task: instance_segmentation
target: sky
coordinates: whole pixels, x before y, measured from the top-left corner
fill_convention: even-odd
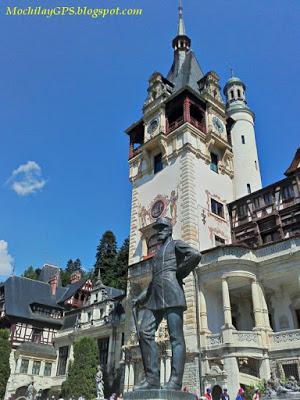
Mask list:
[[[65,267],[67,260],[79,257],[87,270],[94,265],[97,244],[105,230],[113,230],[120,246],[129,233],[131,188],[128,178],[128,139],[123,131],[142,116],[141,110],[147,94],[147,80],[155,70],[166,75],[172,63],[173,55],[171,44],[176,32],[177,20],[177,0],[39,0],[2,0],[0,7],[0,122],[0,276],[9,276],[14,265],[16,274],[20,274],[30,265],[41,267],[45,262]],[[186,29],[192,40],[192,47],[204,72],[214,70],[220,75],[222,86],[230,76],[230,66],[246,84],[248,104],[256,115],[256,136],[263,181],[266,185],[281,179],[299,145],[300,39],[300,0],[183,0]],[[22,8],[39,6],[49,8],[66,5],[93,8],[142,8],[142,16],[107,16],[103,18],[92,18],[88,16],[7,16],[7,6]]]

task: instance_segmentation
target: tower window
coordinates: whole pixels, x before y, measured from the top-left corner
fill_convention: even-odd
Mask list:
[[[223,204],[220,203],[214,199],[211,199],[211,212],[216,215],[222,218],[224,218],[224,208]]]
[[[256,162],[255,160],[255,167],[257,171],[258,169],[257,160]]]
[[[231,99],[234,99],[234,91],[232,90],[231,89],[230,94]]]
[[[243,135],[241,135],[241,138],[242,144],[245,144],[245,136]]]
[[[241,97],[241,93],[240,89],[237,89],[237,93],[239,98]]]
[[[157,154],[154,158],[154,174],[155,174],[162,170],[163,168],[162,158],[162,154],[161,153]]]
[[[211,158],[210,169],[215,172],[218,173],[218,156],[216,154],[212,153],[211,154]]]
[[[251,186],[248,182],[247,187],[248,194],[251,194]]]
[[[216,235],[215,236],[215,246],[220,246],[225,245],[225,239],[222,238]]]

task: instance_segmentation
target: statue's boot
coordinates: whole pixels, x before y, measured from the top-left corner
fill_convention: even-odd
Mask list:
[[[181,383],[177,382],[177,380],[170,379],[168,383],[167,383],[161,388],[164,390],[176,391],[180,391],[182,387]]]
[[[155,382],[149,382],[145,379],[139,384],[134,386],[133,391],[142,391],[147,390],[160,389],[160,385],[159,381]]]

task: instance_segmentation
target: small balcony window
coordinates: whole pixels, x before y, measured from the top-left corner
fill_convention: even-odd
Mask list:
[[[23,374],[27,374],[28,371],[29,361],[28,359],[22,359],[21,362],[20,369],[20,373]]]
[[[45,363],[44,372],[44,376],[51,376],[52,370],[52,363],[48,362]]]
[[[41,361],[34,361],[33,364],[32,371],[32,375],[39,375],[41,366]]]
[[[238,205],[237,212],[239,218],[243,218],[247,216],[248,209],[247,208],[247,204],[243,204],[239,206]]]
[[[261,198],[259,195],[257,198],[256,196],[253,200],[253,203],[254,209],[259,209],[261,206]]]
[[[218,157],[215,153],[211,153],[211,158],[210,169],[215,172],[218,173],[218,161],[219,163]]]
[[[211,212],[216,215],[222,218],[224,218],[224,208],[223,204],[213,199],[211,199]]]
[[[251,192],[251,186],[248,182],[247,186],[247,190],[248,194],[251,194],[252,190]]]
[[[291,185],[289,185],[282,188],[282,199],[286,201],[291,199],[294,198],[294,193],[293,186]]]
[[[154,157],[154,174],[158,173],[159,172],[163,169],[162,154],[160,153],[158,154]]]
[[[268,192],[263,195],[264,203],[267,206],[272,204],[273,202],[273,197],[271,192]]]

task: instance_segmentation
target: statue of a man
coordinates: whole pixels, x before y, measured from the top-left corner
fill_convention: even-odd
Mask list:
[[[36,391],[34,387],[34,382],[32,381],[28,386],[26,392],[26,399],[29,400],[34,400],[35,398]]]
[[[157,347],[155,340],[155,333],[159,325],[164,317],[167,321],[172,351],[171,375],[168,383],[164,385],[163,389],[170,390],[181,390],[184,368],[186,351],[183,330],[183,313],[187,308],[183,285],[183,280],[198,264],[201,258],[201,254],[182,241],[172,239],[172,225],[168,218],[159,218],[155,223],[153,227],[157,232],[157,239],[162,243],[153,260],[152,280],[148,288],[141,293],[133,302],[133,307],[144,306],[143,315],[140,323],[137,328],[145,375],[145,379],[138,385],[134,387],[134,390],[143,390],[156,389],[160,388],[160,382]]]
[[[97,368],[97,372],[95,376],[96,387],[97,399],[98,400],[103,400],[104,398],[104,387],[103,376],[100,364]]]

